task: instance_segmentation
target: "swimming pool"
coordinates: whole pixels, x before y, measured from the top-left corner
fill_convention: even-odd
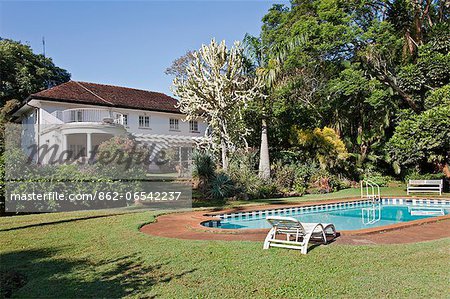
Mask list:
[[[450,200],[424,199],[384,198],[376,202],[369,200],[363,200],[324,204],[319,204],[308,206],[282,208],[276,209],[251,211],[213,215],[219,220],[210,220],[202,223],[203,226],[210,227],[216,227],[224,229],[256,229],[271,228],[265,218],[272,215],[293,217],[302,222],[325,223],[333,223],[337,230],[358,230],[390,225],[398,223],[412,221],[421,219],[446,215],[450,214]]]

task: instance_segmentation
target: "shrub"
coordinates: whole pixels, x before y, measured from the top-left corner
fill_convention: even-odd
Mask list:
[[[311,157],[317,159],[323,169],[330,170],[337,167],[348,158],[349,154],[344,143],[334,129],[325,127],[323,129],[317,128],[313,130],[302,130],[296,127],[292,128],[292,141],[304,149],[304,151],[308,152]]]
[[[272,167],[273,173],[273,182],[279,191],[283,193],[288,193],[292,190],[294,183],[296,180],[296,170],[295,165],[283,164],[280,163],[282,162],[278,162]]]
[[[416,170],[411,171],[405,175],[405,180],[406,184],[409,180],[436,180],[445,179],[445,174],[443,173],[421,173]]]
[[[230,161],[229,168],[227,173],[234,182],[235,183],[236,197],[243,199],[267,198],[276,195],[277,189],[271,181],[262,179],[258,175],[258,171],[256,170],[257,160],[257,152],[236,152]]]
[[[383,175],[381,172],[374,170],[369,170],[365,172],[362,177],[363,180],[369,180],[375,183],[381,187],[389,186],[387,185],[392,182],[396,180],[392,177],[387,175]]]
[[[273,165],[273,181],[278,191],[285,194],[294,195],[303,195],[306,191],[308,184],[308,182],[313,173],[315,173],[321,169],[315,162],[307,163],[285,164],[279,161]]]
[[[213,178],[215,175],[216,165],[213,158],[209,153],[197,151],[193,155],[193,169],[192,176],[199,179],[200,180],[206,182]]]
[[[212,179],[209,185],[208,196],[213,199],[216,200],[222,201],[226,198],[231,197],[234,193],[234,184],[230,177],[224,173],[219,173]]]
[[[139,182],[131,182],[111,179],[111,174],[114,174],[110,167],[99,167],[99,165],[59,164],[55,165],[38,165],[28,161],[28,158],[20,148],[12,148],[6,150],[3,154],[3,158],[5,162],[5,167],[8,171],[9,179],[14,179],[16,182],[8,184],[9,192],[13,192],[19,194],[29,194],[34,190],[45,190],[45,192],[55,191],[61,194],[92,194],[96,191],[123,193],[131,188],[138,190]],[[43,200],[41,201],[27,201],[25,206],[22,201],[11,201],[9,207],[13,208],[17,211],[24,211],[25,207],[29,211],[38,211],[43,212],[69,210],[88,208],[109,208],[128,205],[124,200],[114,201],[70,201]],[[128,178],[133,169],[129,169],[129,173],[120,173]]]
[[[390,176],[387,176],[379,174],[380,175],[373,175],[362,178],[365,180],[369,180],[381,187],[385,187],[389,185],[389,183],[393,182],[394,180],[394,178]]]
[[[151,153],[147,147],[139,145],[135,140],[125,136],[116,136],[102,143],[98,148],[95,158],[95,171],[111,178],[123,178],[127,179],[134,178],[141,178],[145,177],[148,166],[149,166]]]
[[[320,170],[312,175],[309,181],[308,186],[308,192],[313,193],[325,193],[334,192],[343,189],[351,187],[351,182],[346,179],[342,179],[335,175],[331,174],[325,170]]]

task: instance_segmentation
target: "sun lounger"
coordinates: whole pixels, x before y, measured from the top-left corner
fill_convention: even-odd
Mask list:
[[[271,216],[266,219],[273,226],[265,238],[263,249],[268,249],[271,247],[279,247],[300,250],[303,255],[307,253],[308,244],[311,239],[320,239],[325,245],[327,242],[327,235],[332,235],[336,238],[336,231],[333,224],[309,223],[302,223],[296,219],[291,217]],[[285,235],[285,239],[276,239],[276,235]]]

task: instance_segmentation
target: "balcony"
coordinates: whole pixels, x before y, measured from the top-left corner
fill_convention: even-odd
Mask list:
[[[54,111],[51,115],[55,117],[63,123],[92,123],[113,124],[124,125],[124,117],[122,114],[105,109],[79,108],[75,109],[70,109],[59,111]]]

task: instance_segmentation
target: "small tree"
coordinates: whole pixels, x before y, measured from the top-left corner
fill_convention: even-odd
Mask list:
[[[247,147],[246,137],[249,130],[245,127],[242,117],[242,111],[249,101],[257,97],[257,81],[244,75],[244,67],[243,50],[239,42],[235,42],[233,47],[229,50],[224,41],[218,43],[213,39],[209,45],[203,45],[199,50],[192,53],[193,59],[186,70],[187,76],[178,76],[174,79],[172,89],[175,95],[179,97],[179,105],[180,111],[186,114],[188,120],[203,118],[212,129],[214,143],[221,146],[222,166],[226,171],[228,164],[228,152],[242,144]]]
[[[194,60],[193,51],[187,51],[184,55],[178,58],[173,61],[170,67],[169,67],[165,70],[165,74],[180,78],[187,78],[187,69],[190,63]]]

